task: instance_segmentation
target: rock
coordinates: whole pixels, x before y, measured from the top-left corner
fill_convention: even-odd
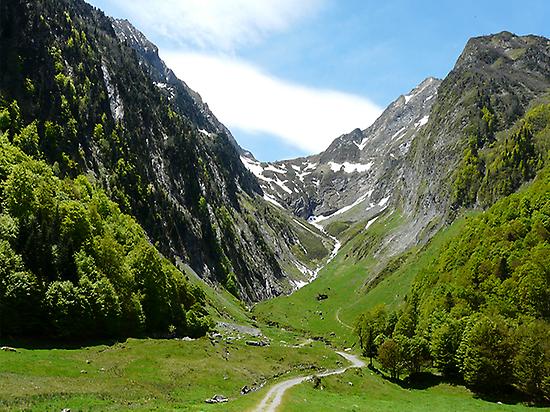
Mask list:
[[[207,399],[206,398],[205,402],[210,404],[221,403],[225,403],[229,401],[230,400],[226,397],[222,395],[217,394],[212,397],[213,398]]]
[[[62,412],[71,412],[71,409],[69,408],[65,408],[60,411]]]
[[[105,368],[103,368],[103,367],[98,370],[101,372],[105,372],[106,371]]]
[[[241,390],[241,395],[245,395],[249,393],[251,390],[246,384]]]
[[[87,371],[85,370],[81,370],[80,373],[83,374],[87,374]]]
[[[91,360],[86,360],[86,364],[90,364],[91,362]]]
[[[324,294],[318,294],[317,296],[317,300],[319,301],[328,299],[328,295]]]
[[[11,352],[18,352],[17,349],[16,349],[12,347],[4,346],[0,348],[2,351]]]
[[[246,345],[260,347],[268,346],[270,344],[264,341],[254,341],[248,340],[244,343],[246,343]]]

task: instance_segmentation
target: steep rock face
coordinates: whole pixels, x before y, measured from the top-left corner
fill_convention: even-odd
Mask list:
[[[214,115],[198,93],[194,92],[182,79],[181,81],[159,56],[157,46],[151,42],[127,20],[119,19],[111,19],[112,25],[119,40],[136,51],[141,65],[145,66],[150,78],[154,81],[155,85],[173,102],[175,107],[205,134],[212,133],[221,133],[226,135],[240,154],[246,153],[238,144],[228,129]],[[247,156],[252,156],[250,152],[246,152]]]
[[[21,116],[28,122],[36,120],[39,136],[39,155],[52,164],[60,176],[85,173],[93,177],[127,213],[134,215],[163,253],[174,260],[187,263],[206,280],[224,286],[248,300],[258,300],[276,295],[293,286],[287,276],[305,276],[296,268],[300,265],[314,266],[328,254],[332,242],[320,232],[280,211],[276,211],[261,198],[261,188],[239,160],[240,150],[224,126],[219,123],[198,95],[177,79],[158,57],[156,48],[128,24],[114,23],[100,11],[79,0],[12,0],[0,3],[0,95],[7,102],[17,101]],[[308,259],[308,250],[316,249],[316,259]],[[298,248],[305,236],[310,247]]]
[[[401,197],[403,208],[416,222],[417,230],[444,217],[452,218],[456,207],[452,192],[456,170],[468,145],[474,144],[476,151],[494,143],[496,134],[507,129],[524,114],[527,108],[550,90],[550,40],[535,36],[517,36],[507,32],[494,35],[474,38],[469,41],[453,69],[442,83],[428,123],[415,140],[404,165],[403,186]]]
[[[479,207],[478,202],[469,203],[456,197],[457,170],[463,162],[466,149],[471,145],[474,152],[494,145],[500,133],[506,131],[524,114],[527,109],[550,92],[550,40],[535,36],[517,36],[507,32],[499,34],[474,38],[469,41],[453,69],[443,81],[429,78],[408,94],[399,98],[389,106],[375,123],[365,131],[357,130],[339,137],[321,154],[299,159],[263,164],[243,156],[242,161],[257,177],[267,199],[301,216],[326,225],[336,221],[351,223],[364,220],[369,221],[386,209],[399,211],[403,218],[400,230],[391,240],[393,252],[398,253],[413,244],[427,240],[446,222],[453,219],[459,207]],[[486,170],[479,170],[481,178]]]
[[[317,220],[340,215],[363,203],[363,212],[358,214],[354,219],[367,218],[375,215],[385,208],[401,183],[397,178],[412,141],[428,121],[432,106],[435,101],[440,81],[429,77],[408,94],[400,97],[390,105],[373,125],[363,131],[357,129],[336,139],[324,152],[313,156],[268,164],[261,164],[245,156],[241,159],[258,178],[265,196],[305,218],[315,216]]]

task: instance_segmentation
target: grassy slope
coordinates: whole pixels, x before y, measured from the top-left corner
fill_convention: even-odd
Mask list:
[[[261,325],[262,332],[271,342],[270,347],[252,347],[245,344],[246,340],[255,338],[234,332],[221,331],[224,336],[214,344],[207,338],[191,341],[136,339],[130,339],[123,343],[64,349],[41,348],[23,343],[0,342],[0,346],[8,343],[19,348],[17,353],[0,351],[0,410],[59,410],[68,407],[74,410],[146,410],[157,409],[210,410],[216,407],[205,404],[204,400],[218,393],[233,399],[222,409],[239,411],[252,407],[261,399],[265,390],[241,396],[240,391],[243,386],[266,381],[272,385],[282,373],[282,379],[292,375],[309,373],[316,368],[335,368],[340,357],[322,343],[313,342],[298,348],[290,347],[304,342],[303,335]],[[258,326],[242,303],[222,288],[214,289],[208,286],[186,265],[180,265],[191,283],[200,284],[205,292],[209,311],[215,321],[232,322],[241,325]],[[235,338],[230,344],[226,340],[227,335]]]
[[[362,245],[356,244],[366,241],[364,236],[346,244],[335,260],[322,271],[318,280],[291,296],[278,298],[258,305],[253,312],[263,318],[275,320],[281,324],[294,327],[312,335],[321,335],[327,337],[335,344],[349,346],[355,343],[353,331],[335,320],[337,315],[341,322],[352,326],[358,315],[373,306],[383,303],[396,308],[402,303],[417,273],[431,262],[452,238],[457,235],[469,217],[469,215],[457,220],[449,227],[441,231],[422,250],[414,249],[402,256],[397,269],[387,274],[372,287],[365,286],[376,261],[370,257],[357,261],[350,255]],[[311,382],[293,388],[285,395],[282,411],[318,411],[322,410],[347,411],[393,411],[400,410],[423,411],[430,409],[440,411],[459,411],[527,410],[523,405],[500,405],[475,398],[471,392],[463,387],[437,382],[422,389],[404,389],[373,374],[369,369],[349,371],[342,375],[323,378],[324,390],[313,389]],[[393,230],[400,221],[396,216],[387,216],[371,226],[370,231],[380,234]],[[327,293],[329,298],[320,302],[316,299],[317,293]],[[335,332],[337,336],[330,336],[330,332]],[[317,315],[320,310],[324,316]]]
[[[397,385],[375,375],[368,369],[361,370],[351,370],[342,375],[322,378],[323,390],[313,389],[312,383],[306,383],[291,389],[285,397],[282,410],[290,412],[323,411],[364,411],[383,412],[406,411],[414,412],[433,411],[522,411],[531,409],[521,405],[501,405],[474,398],[472,393],[464,387],[435,382],[433,386],[422,389],[404,389]]]
[[[463,226],[464,219],[459,220],[449,228],[439,233],[421,252],[414,250],[404,257],[404,263],[370,289],[367,285],[372,279],[378,262],[369,247],[384,235],[393,232],[402,222],[401,216],[396,213],[378,219],[365,233],[364,224],[348,229],[359,233],[350,241],[345,243],[337,257],[321,271],[317,280],[289,296],[281,297],[258,304],[253,311],[260,319],[277,322],[282,326],[289,327],[316,336],[323,336],[330,339],[337,345],[350,346],[356,341],[352,329],[356,319],[362,312],[377,304],[384,303],[395,308],[401,304],[416,274],[423,267],[428,264],[449,239]],[[319,294],[329,295],[327,300],[316,300]],[[357,254],[365,257],[357,260]]]
[[[259,391],[242,397],[239,390],[244,386],[262,382],[267,378],[270,384],[275,381],[275,376],[283,373],[285,378],[294,374],[310,373],[312,366],[334,368],[339,357],[320,343],[313,343],[298,349],[292,349],[280,342],[299,343],[301,337],[278,331],[266,331],[273,341],[270,347],[252,347],[245,345],[246,336],[230,344],[222,341],[214,345],[207,337],[190,342],[171,340],[142,340],[132,339],[109,346],[97,346],[74,349],[19,349],[18,353],[0,352],[0,410],[60,410],[67,407],[73,410],[119,410],[123,409],[142,410],[160,409],[183,410],[211,410],[216,408],[203,402],[219,392],[232,400],[222,410],[241,411],[255,405],[266,391]]]
[[[74,410],[149,410],[153,409],[210,410],[216,407],[205,404],[204,400],[218,393],[232,399],[222,409],[239,411],[253,407],[261,399],[265,390],[241,396],[240,391],[243,386],[267,381],[269,385],[288,376],[310,373],[315,368],[335,368],[340,357],[322,343],[313,342],[298,348],[290,347],[304,342],[303,335],[260,325],[263,333],[271,342],[270,347],[252,347],[245,344],[246,340],[255,338],[234,332],[221,331],[224,336],[214,344],[207,338],[192,341],[133,339],[120,343],[63,349],[44,348],[13,342],[0,342],[0,346],[7,344],[18,347],[18,353],[0,351],[0,410],[59,410],[68,407]],[[182,265],[191,283],[202,285],[206,295],[209,311],[215,321],[227,321],[241,325],[258,326],[241,303],[222,288],[216,290],[205,285],[191,269]],[[236,337],[230,344],[226,340],[226,336]]]
[[[206,284],[196,273],[192,268],[185,264],[178,264],[179,268],[187,275],[187,278],[191,284],[199,285],[205,293],[207,302],[207,308],[210,315],[214,321],[225,321],[234,322],[243,325],[250,325],[252,321],[249,316],[248,312],[243,303],[221,286],[217,285],[211,286]]]

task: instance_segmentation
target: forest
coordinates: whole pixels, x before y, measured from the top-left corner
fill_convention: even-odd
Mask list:
[[[36,121],[23,125],[16,101],[9,103],[2,101],[0,108],[0,337],[31,336],[35,337],[81,339],[105,337],[155,335],[178,335],[203,336],[212,324],[205,310],[205,295],[199,287],[190,285],[183,274],[152,245],[140,225],[130,216],[121,212],[119,208],[92,179],[83,175],[63,177],[43,160],[38,149],[41,140]]]

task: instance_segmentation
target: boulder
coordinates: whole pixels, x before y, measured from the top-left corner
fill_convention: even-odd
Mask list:
[[[204,400],[206,401],[204,402],[211,404],[220,403],[224,403],[229,401],[230,400],[226,397],[222,395],[217,394],[212,397],[212,398]]]
[[[264,341],[256,341],[248,340],[244,343],[246,343],[246,345],[260,347],[268,346],[270,344]]]

